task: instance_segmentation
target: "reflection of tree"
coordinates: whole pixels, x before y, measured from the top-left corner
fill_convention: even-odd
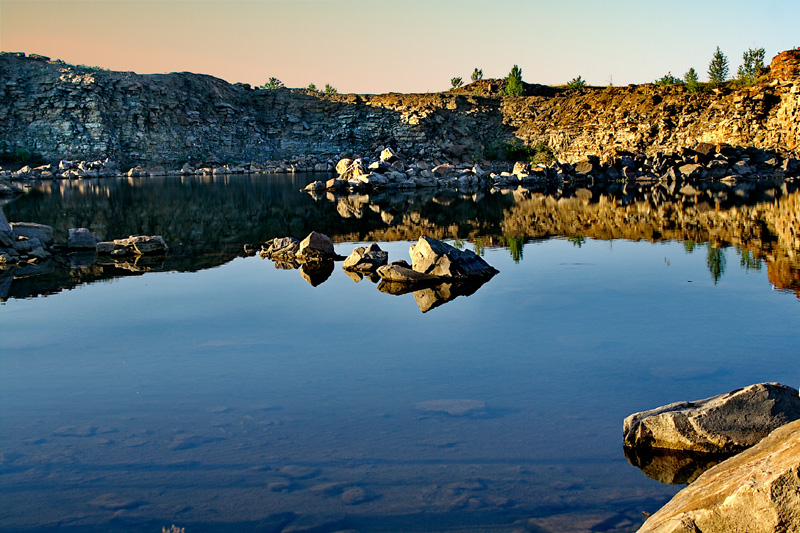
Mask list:
[[[757,258],[754,254],[752,250],[737,249],[740,256],[740,264],[743,269],[747,271],[754,270],[760,271],[762,267],[761,259]]]
[[[709,243],[708,249],[707,264],[709,270],[714,280],[715,286],[724,272],[726,260],[723,249],[713,244]]]
[[[691,253],[695,250],[696,244],[693,240],[684,240],[682,244],[684,248],[687,253]]]
[[[581,236],[572,236],[567,238],[567,240],[575,246],[579,248],[581,248],[584,243],[585,243],[586,239],[585,237]]]
[[[504,245],[508,247],[511,255],[515,263],[519,263],[523,258],[524,237],[504,237],[502,238]]]

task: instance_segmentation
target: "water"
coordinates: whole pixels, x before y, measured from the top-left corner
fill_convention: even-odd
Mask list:
[[[375,210],[365,209],[360,219],[343,218],[334,203],[295,193],[298,183],[241,178],[221,187],[193,185],[195,191],[161,209],[157,201],[170,182],[137,182],[137,190],[100,181],[106,199],[129,194],[128,208],[101,209],[91,195],[37,194],[4,206],[10,220],[75,220],[91,210],[109,232],[128,233],[113,214],[132,210],[181,246],[182,253],[206,267],[195,271],[175,256],[149,272],[132,275],[85,266],[99,282],[63,283],[69,266],[57,266],[49,283],[13,279],[8,300],[0,308],[0,528],[4,531],[154,531],[174,523],[188,531],[437,531],[633,531],[682,487],[658,483],[627,462],[621,446],[621,420],[630,413],[676,401],[703,398],[764,380],[797,386],[796,352],[800,306],[793,292],[773,289],[768,274],[778,249],[770,238],[754,248],[763,262],[735,248],[674,241],[605,240],[569,235],[500,246],[490,230],[506,227],[519,200],[505,196],[477,202],[459,196],[447,206],[417,197],[393,203],[399,222],[388,226]],[[396,296],[380,292],[368,279],[355,284],[337,264],[329,280],[314,288],[295,270],[277,270],[268,259],[238,256],[242,244],[282,235],[283,227],[265,224],[263,212],[288,221],[287,209],[313,215],[291,223],[303,231],[314,225],[336,237],[336,251],[345,256],[367,236],[394,231],[408,235],[419,227],[447,233],[469,248],[481,241],[485,260],[501,272],[478,290],[423,313],[412,294]],[[201,218],[181,214],[204,212],[203,228],[230,219],[226,240],[191,239]],[[409,240],[380,242],[392,260],[408,257]],[[203,203],[214,198],[253,215],[236,219],[224,206],[210,212]]]

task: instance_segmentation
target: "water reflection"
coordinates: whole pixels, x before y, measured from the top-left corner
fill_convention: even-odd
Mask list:
[[[690,484],[707,470],[732,456],[734,454],[713,454],[650,448],[643,449],[624,447],[624,453],[630,464],[641,469],[646,476],[665,484]]]
[[[43,182],[35,185],[32,192],[3,206],[9,220],[38,222],[54,226],[57,242],[64,241],[70,227],[87,227],[106,240],[137,234],[162,234],[173,251],[162,263],[93,261],[89,256],[59,258],[46,267],[46,275],[34,281],[32,271],[7,269],[0,275],[0,298],[26,297],[51,293],[92,281],[157,270],[193,271],[221,265],[242,254],[243,244],[262,242],[282,234],[300,237],[316,230],[327,234],[336,242],[369,242],[413,241],[423,234],[472,247],[479,256],[485,248],[504,247],[516,263],[522,261],[526,244],[554,237],[567,238],[578,248],[588,239],[613,240],[682,241],[688,253],[706,252],[709,277],[715,284],[723,281],[728,264],[726,249],[736,250],[743,270],[758,270],[766,263],[768,278],[775,287],[800,294],[800,194],[794,184],[780,182],[698,183],[688,195],[684,187],[671,183],[612,183],[577,186],[496,188],[491,190],[399,191],[346,195],[327,193],[312,196],[298,190],[319,176],[241,176],[166,178],[137,178]],[[303,274],[313,285],[325,276],[307,270]]]

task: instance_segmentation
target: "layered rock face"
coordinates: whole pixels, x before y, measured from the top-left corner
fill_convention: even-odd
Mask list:
[[[446,161],[469,161],[482,158],[488,145],[516,137],[530,144],[546,143],[563,162],[577,162],[589,154],[609,157],[616,149],[652,154],[702,142],[734,144],[797,154],[800,149],[800,84],[797,77],[796,50],[778,55],[772,65],[773,81],[750,88],[690,94],[681,87],[659,87],[652,85],[544,92],[539,96],[501,98],[449,93],[417,95],[328,95],[300,90],[260,90],[202,75],[186,73],[144,75],[87,68],[20,54],[0,54],[0,149],[11,152],[19,148],[39,153],[52,163],[60,159],[112,159],[121,166],[139,164],[178,166],[186,161],[257,162],[279,159],[296,159],[302,168],[302,157],[334,158],[348,154],[367,153],[391,145],[410,157]]]

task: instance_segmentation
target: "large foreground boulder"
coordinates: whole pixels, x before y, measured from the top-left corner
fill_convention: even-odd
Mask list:
[[[460,250],[448,244],[424,235],[419,238],[417,243],[411,246],[410,251],[412,262],[412,268],[416,271],[437,277],[460,280],[472,278],[490,277],[499,273],[479,256],[470,250]]]
[[[745,532],[752,533],[795,532],[800,530],[800,422],[796,421],[777,429],[755,446],[709,469],[645,522],[639,533]]]
[[[332,241],[327,235],[313,231],[304,240],[300,242],[297,254],[297,258],[302,261],[320,261],[333,259],[336,255]]]
[[[680,402],[631,415],[624,420],[623,429],[624,445],[632,447],[658,448],[713,453],[728,453],[740,451],[754,445],[776,428],[800,418],[800,397],[797,389],[777,383],[761,383],[703,400],[691,402]]]
[[[18,222],[14,223],[11,223],[10,226],[15,237],[24,237],[28,239],[38,239],[44,246],[52,246],[54,243],[54,233],[52,227],[42,224],[22,222]]]

